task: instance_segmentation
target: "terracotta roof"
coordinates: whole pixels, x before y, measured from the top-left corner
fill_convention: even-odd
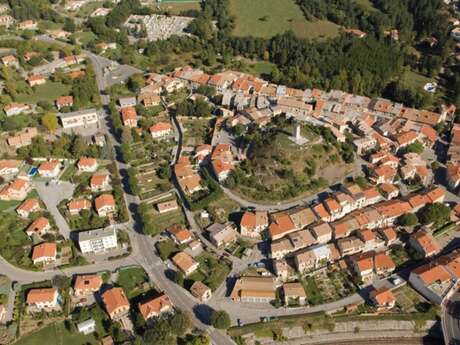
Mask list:
[[[138,304],[139,310],[143,317],[146,321],[151,315],[159,315],[163,311],[173,307],[172,303],[169,298],[166,294],[163,294],[158,297],[151,299],[146,302]]]
[[[56,104],[59,106],[73,105],[73,97],[71,96],[61,96],[56,100]]]
[[[51,257],[55,257],[56,256],[57,248],[56,243],[42,243],[33,247],[32,260],[34,261],[41,258]]]
[[[406,145],[411,143],[418,139],[419,135],[414,131],[409,131],[404,133],[396,135],[395,138],[396,142],[401,146],[402,145]]]
[[[39,217],[31,223],[27,229],[27,232],[39,232],[49,225],[49,222],[47,218],[43,217]]]
[[[190,288],[190,291],[192,295],[198,298],[201,298],[206,292],[210,290],[210,288],[200,281],[195,281]]]
[[[57,293],[57,289],[55,288],[35,288],[37,289],[32,289],[28,291],[27,298],[27,304],[33,304],[43,302],[52,302],[56,293]]]
[[[436,265],[430,264],[425,265],[421,266],[414,270],[415,273],[419,275],[420,279],[427,285],[430,285],[436,282],[444,282],[450,280],[451,278],[450,274],[447,271],[442,265],[434,264]]]
[[[441,187],[437,187],[426,193],[426,195],[430,202],[434,203],[435,202],[439,202],[438,198],[439,199],[443,198],[445,195],[445,190]]]
[[[29,198],[31,199],[26,199],[17,209],[17,211],[23,211],[28,213],[33,212],[31,211],[35,209],[39,206],[39,202],[38,200],[34,198]]]
[[[118,309],[121,308],[125,307],[129,307],[129,302],[122,288],[118,287],[114,287],[106,291],[102,294],[102,298],[105,305],[106,309],[109,314],[110,315]]]
[[[160,122],[150,127],[149,130],[151,133],[156,132],[168,131],[172,129],[172,127],[170,123],[164,122]]]
[[[80,167],[94,167],[96,164],[97,166],[97,161],[95,158],[87,157],[81,157],[78,162],[77,165]]]
[[[427,255],[438,253],[441,249],[439,245],[433,237],[432,235],[424,231],[419,231],[412,235],[413,237],[423,249]]]
[[[313,211],[317,214],[320,219],[321,217],[321,219],[330,217],[330,215],[328,211],[326,209],[322,203],[320,203],[313,207]]]
[[[137,113],[135,108],[133,107],[125,107],[121,109],[121,111],[123,122],[125,122],[129,120],[136,120],[137,118]]]
[[[271,238],[276,237],[290,231],[294,229],[294,225],[291,219],[287,214],[283,213],[279,213],[275,215],[273,215],[274,219],[274,223],[270,224],[269,228],[269,232]]]
[[[363,229],[359,231],[359,233],[362,238],[365,242],[375,240],[376,238],[375,232],[370,229]]]
[[[115,202],[114,197],[110,194],[103,194],[101,195],[95,199],[95,206],[97,210],[98,210],[106,206],[107,206],[115,207]]]
[[[428,202],[427,198],[423,195],[418,194],[410,197],[409,197],[408,201],[411,206],[413,209],[426,205],[427,201]]]
[[[69,210],[78,210],[89,209],[91,208],[91,204],[89,200],[85,199],[74,199],[69,202],[68,207]]]
[[[181,242],[183,242],[192,239],[192,234],[189,230],[185,229],[182,225],[178,224],[175,224],[171,226],[166,230],[170,233],[175,237]]]
[[[382,288],[377,290],[373,290],[371,293],[371,297],[376,301],[379,306],[383,306],[393,304],[395,303],[396,299],[391,290],[390,290],[386,288]]]
[[[74,286],[73,285],[74,290],[92,290],[90,291],[99,290],[103,283],[103,281],[100,275],[96,274],[93,274],[89,275],[77,275],[75,279]]]
[[[380,231],[384,236],[387,241],[393,241],[397,239],[397,234],[393,227],[388,227],[380,230]]]
[[[324,204],[326,205],[327,209],[331,212],[339,211],[341,208],[340,204],[333,198],[331,197],[324,200]]]
[[[51,160],[40,164],[40,166],[38,168],[39,172],[47,172],[52,171],[60,164],[59,161],[55,160]]]
[[[366,188],[368,189],[363,190],[364,197],[368,200],[381,197],[380,193],[378,192],[377,188],[373,187]]]
[[[392,258],[383,252],[379,252],[381,253],[377,253],[374,257],[374,265],[376,270],[382,269],[389,270],[393,270],[397,267],[392,259]]]
[[[373,257],[372,255],[367,253],[366,255],[360,255],[353,259],[360,273],[367,271],[373,270],[374,265],[373,261]]]
[[[96,174],[98,175],[93,175],[90,180],[90,185],[93,187],[98,187],[102,186],[108,177],[108,175],[104,174]]]
[[[431,142],[435,142],[437,139],[438,135],[436,131],[433,127],[426,125],[424,125],[419,132],[425,135]]]

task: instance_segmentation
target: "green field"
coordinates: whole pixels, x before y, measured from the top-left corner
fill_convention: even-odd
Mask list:
[[[86,336],[82,334],[78,333],[71,333],[64,327],[63,323],[59,323],[50,325],[38,331],[26,336],[15,343],[17,345],[40,345],[44,343],[44,342],[48,345],[58,345],[62,344],[71,345],[94,344],[95,345],[100,343],[91,335]]]
[[[291,30],[299,37],[312,39],[317,38],[326,38],[336,36],[340,27],[331,22],[323,20],[312,22],[306,20],[300,8],[295,4],[294,0],[286,0],[282,1],[278,0],[230,0],[230,6],[231,15],[235,16],[235,28],[233,34],[237,36],[271,37],[278,34]]]
[[[33,91],[29,94],[24,93],[22,94],[18,94],[15,101],[19,102],[28,103],[36,103],[40,101],[46,101],[53,102],[60,96],[64,95],[68,95],[72,86],[63,84],[63,83],[47,81],[45,84],[36,86],[32,89]]]

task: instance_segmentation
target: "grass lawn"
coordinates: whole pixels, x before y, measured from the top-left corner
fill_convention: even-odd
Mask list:
[[[278,34],[291,30],[300,37],[312,39],[317,38],[325,38],[337,36],[339,27],[335,24],[325,20],[320,20],[313,22],[306,20],[301,10],[296,4],[294,0],[286,0],[282,1],[276,0],[230,0],[230,7],[231,14],[235,17],[235,27],[233,34],[237,36],[271,37]]]
[[[205,276],[203,283],[205,284],[214,291],[224,282],[227,276],[231,270],[231,265],[227,262],[222,260],[218,260],[215,256],[207,252],[205,252],[195,259],[200,263],[200,270]]]
[[[152,223],[155,224],[156,230],[163,231],[167,228],[174,224],[186,224],[185,218],[183,213],[181,209],[179,209],[179,210],[162,214],[161,214],[157,212],[156,211],[154,215],[152,215]]]
[[[85,45],[92,41],[96,39],[96,37],[92,32],[84,31],[80,31],[82,32],[77,32],[72,35],[72,37],[76,39],[78,43]]]
[[[65,181],[70,181],[71,177],[75,174],[76,170],[76,168],[74,164],[70,164],[72,165],[67,166],[62,174],[61,173],[60,180]]]
[[[0,212],[5,211],[12,211],[16,209],[23,201],[18,201],[14,200],[8,201],[0,200]],[[38,198],[38,194],[36,190],[34,189],[28,194],[26,198]]]
[[[18,102],[31,103],[36,103],[39,101],[46,101],[53,102],[60,96],[64,95],[68,95],[72,86],[63,84],[63,83],[47,81],[45,84],[34,87],[32,94],[18,94],[16,101]]]
[[[419,90],[423,90],[423,86],[427,83],[429,82],[433,82],[434,79],[425,76],[419,73],[418,73],[411,71],[406,70],[402,75],[401,78],[402,83],[405,87]]]
[[[128,298],[134,297],[143,292],[142,287],[144,283],[148,282],[148,277],[145,271],[140,267],[131,267],[133,268],[121,269],[118,275],[117,284],[121,286],[124,290]]]
[[[253,64],[250,64],[249,69],[249,73],[252,74],[259,76],[270,75],[276,66],[275,64],[265,61],[259,61]]]
[[[95,345],[100,343],[94,336],[90,335],[87,336],[77,332],[71,333],[65,328],[63,323],[59,323],[55,324],[52,324],[38,331],[26,336],[15,343],[17,345],[40,345],[44,342],[48,345],[58,345],[62,344],[71,345],[94,344]]]
[[[167,11],[171,14],[176,15],[174,14],[178,14],[183,11],[192,10],[200,10],[200,5],[199,1],[185,1],[175,0],[177,1],[171,0],[164,0],[166,1],[162,1],[162,3],[157,5],[160,9],[162,11]]]

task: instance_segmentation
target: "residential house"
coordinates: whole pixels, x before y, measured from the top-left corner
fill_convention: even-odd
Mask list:
[[[43,75],[39,74],[35,74],[37,75],[30,75],[27,79],[28,84],[32,87],[42,85],[46,83],[46,80]]]
[[[173,238],[176,243],[181,244],[185,244],[193,240],[193,236],[191,231],[183,227],[183,225],[178,224],[174,224],[168,228],[167,231],[172,238]]]
[[[27,113],[31,111],[32,107],[28,104],[21,103],[17,103],[13,102],[15,103],[9,103],[5,105],[4,105],[3,109],[8,118],[9,117],[23,113]]]
[[[172,131],[172,127],[170,123],[164,122],[159,122],[149,128],[149,131],[153,139],[161,139],[171,135]]]
[[[67,95],[69,96],[60,96],[56,101],[56,106],[58,109],[59,110],[64,107],[72,107],[73,105],[73,96]]]
[[[271,242],[271,257],[277,259],[281,258],[287,255],[300,249],[308,247],[313,245],[317,243],[315,239],[309,230],[304,229],[290,234],[280,239]]]
[[[328,242],[331,241],[332,237],[332,229],[329,223],[323,223],[325,222],[311,226],[310,228],[312,233],[315,238],[317,243],[323,244]]]
[[[121,99],[120,97],[118,101],[121,108],[131,107],[135,107],[137,104],[136,98],[134,97],[122,97]]]
[[[293,282],[289,283],[284,283],[282,287],[283,291],[284,301],[285,305],[289,305],[294,304],[303,305],[306,303],[307,297],[304,289],[302,284],[299,282]]]
[[[82,172],[94,172],[96,171],[98,167],[98,163],[96,159],[95,158],[87,157],[81,157],[78,162],[77,165],[79,171]]]
[[[80,199],[72,199],[67,205],[69,213],[73,216],[77,215],[83,210],[90,210],[91,208],[91,202],[86,199],[82,198]]]
[[[394,243],[397,239],[397,234],[393,227],[387,227],[378,230],[383,239],[384,239],[386,247],[387,246],[389,246]]]
[[[240,222],[240,232],[242,236],[246,236],[254,238],[255,237],[259,237],[261,232],[267,229],[269,220],[268,221],[268,216],[267,212],[259,211],[252,212],[246,211],[243,215]]]
[[[31,213],[36,212],[40,209],[40,205],[38,199],[33,198],[29,198],[24,201],[16,210],[17,213],[23,218],[28,218]]]
[[[1,61],[4,66],[8,67],[19,68],[19,62],[15,55],[6,55],[2,57],[1,56]]]
[[[159,297],[152,298],[147,301],[139,303],[138,306],[139,310],[145,321],[149,321],[160,316],[173,310],[173,305],[167,294],[162,293]]]
[[[379,310],[385,310],[390,309],[394,307],[396,303],[396,299],[394,295],[390,289],[386,288],[381,288],[379,289],[374,289],[371,291],[369,296],[372,302],[377,308]]]
[[[234,242],[238,239],[238,233],[235,225],[231,222],[224,223],[226,224],[215,223],[211,225],[206,229],[208,232],[211,243],[217,247],[226,246]]]
[[[384,183],[380,185],[379,184],[379,189],[382,195],[388,200],[393,199],[398,197],[399,193],[399,189],[393,184],[388,183]]]
[[[33,247],[32,258],[34,265],[41,264],[48,264],[52,263],[56,261],[57,249],[56,243],[42,243]]]
[[[95,199],[95,208],[97,212],[100,217],[105,217],[115,212],[115,200],[112,194],[102,194]]]
[[[0,176],[11,175],[16,174],[19,172],[19,168],[21,164],[21,161],[17,160],[7,159],[2,159],[4,160],[0,160]]]
[[[38,236],[41,236],[47,233],[51,230],[51,225],[47,218],[43,217],[38,217],[40,218],[35,219],[28,227],[26,230],[26,234],[31,238],[34,234]]]
[[[271,239],[274,240],[278,239],[288,234],[297,230],[291,218],[287,213],[283,212],[279,212],[271,215],[272,221],[268,229],[268,234]]]
[[[7,138],[7,141],[8,145],[13,147],[17,149],[18,148],[29,145],[32,143],[32,139],[36,137],[38,135],[38,131],[37,128],[33,127],[31,128],[25,128],[22,130],[14,134],[10,134]]]
[[[74,282],[73,287],[73,291],[74,295],[78,297],[90,295],[99,291],[103,283],[102,277],[98,274],[89,274],[85,275],[77,275]]]
[[[212,294],[212,293],[211,289],[200,281],[195,281],[190,288],[190,290],[191,294],[201,302],[205,302],[209,300],[211,298]]]
[[[133,128],[137,127],[137,113],[135,108],[131,106],[127,107],[125,107],[121,109],[122,121],[124,126],[128,127]]]
[[[61,163],[57,160],[52,160],[41,163],[38,168],[38,172],[40,176],[50,178],[56,178],[59,174],[61,170]]]
[[[47,311],[56,310],[60,310],[61,298],[59,292],[57,288],[33,288],[27,292],[26,302],[30,312],[42,311],[43,310]]]
[[[411,235],[409,239],[409,243],[414,249],[425,257],[429,257],[437,254],[440,252],[441,248],[439,244],[432,235],[424,230],[420,230],[415,233]]]
[[[344,238],[340,239],[337,241],[337,245],[339,249],[342,256],[351,255],[359,252],[365,249],[365,244],[362,240],[355,236],[351,236]]]
[[[410,273],[409,280],[410,284],[421,294],[430,301],[437,304],[441,304],[445,294],[449,291],[453,284],[453,277],[443,265],[435,263],[429,263],[415,269]]]
[[[175,266],[183,272],[186,276],[189,275],[197,270],[199,266],[199,263],[195,261],[192,257],[184,252],[180,252],[176,254],[171,258],[171,259]]]
[[[122,288],[118,287],[114,287],[105,291],[101,296],[107,312],[112,320],[118,320],[125,316],[127,316],[129,311],[130,305],[128,300]]]
[[[178,205],[176,200],[174,198],[174,200],[163,202],[156,204],[157,209],[160,214],[169,212],[174,211],[178,209]]]
[[[97,174],[92,176],[90,180],[90,187],[92,192],[104,191],[109,189],[110,187],[110,176],[106,174]]]

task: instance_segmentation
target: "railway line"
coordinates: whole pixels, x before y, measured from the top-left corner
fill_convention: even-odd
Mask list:
[[[358,339],[342,340],[338,340],[330,341],[332,340],[316,341],[310,342],[308,341],[303,344],[308,345],[328,345],[332,344],[337,345],[367,345],[371,343],[374,345],[415,345],[440,345],[444,342],[438,338],[422,337],[393,337],[389,338],[387,337],[383,338],[372,338]]]

